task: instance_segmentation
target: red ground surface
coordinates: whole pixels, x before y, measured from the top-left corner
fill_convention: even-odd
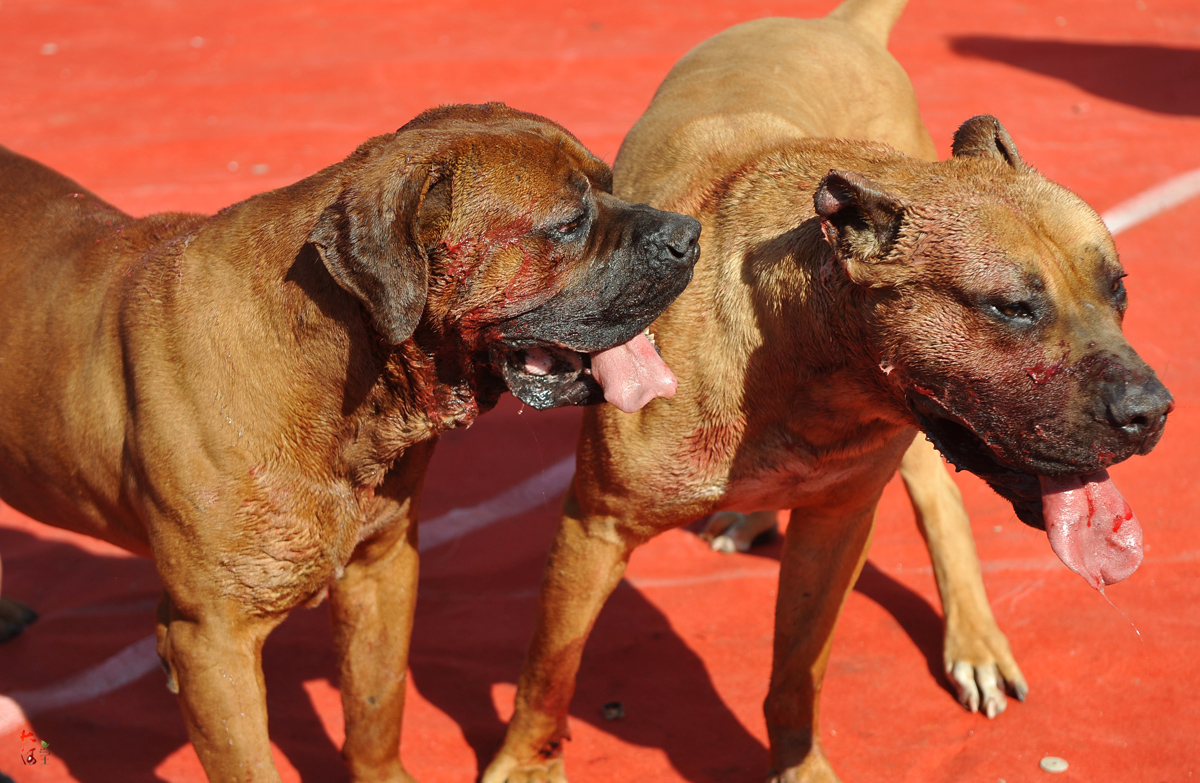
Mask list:
[[[133,214],[170,210],[209,211],[309,174],[436,103],[499,100],[558,119],[608,161],[671,64],[691,46],[732,23],[767,15],[819,16],[832,2],[611,1],[600,4],[450,2],[86,2],[3,0],[0,4],[0,142],[52,165]],[[1196,346],[1200,292],[1200,200],[1193,200],[1118,237],[1131,301],[1126,333],[1175,394],[1178,405],[1158,450],[1112,470],[1145,526],[1146,561],[1136,576],[1108,590],[1113,607],[1055,560],[1042,534],[1018,523],[1007,505],[972,478],[960,476],[996,613],[1031,684],[1030,698],[991,722],[958,708],[940,671],[941,624],[929,565],[902,491],[893,484],[885,497],[871,559],[839,627],[824,697],[822,740],[845,781],[1032,781],[1050,777],[1036,763],[1048,753],[1071,762],[1060,781],[1185,781],[1200,777],[1197,653],[1200,649],[1200,498],[1192,478],[1200,464],[1200,374]],[[1046,0],[1042,2],[915,0],[893,34],[893,50],[912,75],[927,123],[945,154],[954,127],[983,111],[1001,117],[1027,159],[1102,210],[1200,162],[1200,9],[1193,0]],[[767,761],[761,703],[767,684],[777,548],[739,556],[714,555],[688,533],[676,530],[636,554],[627,580],[606,607],[585,656],[567,754],[572,782],[760,780]],[[430,553],[424,559],[403,749],[409,768],[425,783],[472,780],[501,737],[534,609],[534,595],[558,499]],[[151,562],[29,522],[6,508],[0,514],[5,591],[33,603],[43,619],[0,652],[0,692],[37,690],[92,666],[151,632],[158,584]],[[52,747],[47,765],[21,767],[19,732],[0,737],[0,769],[19,781],[203,781],[164,678],[154,672],[103,697],[36,716],[31,728]],[[269,639],[265,654],[273,738],[286,780],[345,781],[338,750],[342,732],[326,613],[300,610]],[[447,435],[428,480],[426,516],[483,501],[571,452],[577,412],[519,413],[511,399],[469,431]],[[605,723],[598,708],[612,699],[624,702],[628,718]]]

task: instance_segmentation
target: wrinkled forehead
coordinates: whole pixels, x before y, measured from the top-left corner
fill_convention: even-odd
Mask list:
[[[1093,290],[1095,280],[1107,280],[1121,272],[1116,249],[1109,232],[1096,212],[1074,193],[1037,175],[1021,175],[1008,181],[985,184],[982,190],[961,200],[961,208],[970,213],[963,226],[975,229],[971,242],[978,252],[971,254],[987,261],[986,266],[997,272],[996,265],[1008,266],[1010,273],[1052,293],[1068,290],[1080,292]]]
[[[453,191],[455,207],[472,206],[476,212],[516,211],[527,215],[534,221],[559,217],[566,219],[575,215],[583,208],[592,190],[604,191],[608,183],[608,167],[590,154],[570,137],[559,138],[525,130],[510,130],[503,133],[483,133],[475,135],[460,149],[455,166]]]

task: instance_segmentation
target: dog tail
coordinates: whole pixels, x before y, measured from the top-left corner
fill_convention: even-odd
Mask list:
[[[886,49],[890,33],[906,4],[907,0],[845,0],[825,17],[838,20],[862,30],[878,41]]]

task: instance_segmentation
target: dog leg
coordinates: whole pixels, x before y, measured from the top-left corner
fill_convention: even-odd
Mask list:
[[[405,701],[408,652],[415,610],[419,563],[415,519],[390,538],[364,545],[346,567],[343,577],[332,585],[330,593],[332,617],[339,663],[339,681],[344,712],[346,740],[342,752],[355,783],[414,783],[415,779],[405,770],[399,756],[400,735]]]
[[[277,783],[281,780],[272,758],[267,729],[267,717],[261,651],[267,635],[284,619],[282,615],[263,619],[230,604],[204,604],[186,613],[168,596],[159,607],[158,651],[178,689],[179,700],[187,730],[209,780],[215,783],[244,783],[247,779],[260,783]]]
[[[561,757],[563,741],[569,739],[568,711],[584,646],[600,609],[625,572],[629,555],[639,542],[622,533],[612,518],[588,517],[580,512],[573,484],[564,502],[563,514],[542,580],[538,618],[519,680],[514,712],[503,746],[482,777],[482,783],[566,783]]]
[[[339,663],[339,682],[344,714],[346,740],[342,752],[355,783],[416,783],[400,760],[399,747],[406,692],[408,654],[415,611],[419,570],[417,521],[421,488],[436,439],[411,446],[390,471],[379,493],[382,501],[394,504],[395,520],[379,535],[360,544],[338,580],[330,586],[330,608]]]
[[[946,673],[956,689],[959,702],[973,712],[982,710],[990,719],[1004,711],[1007,704],[1004,689],[1005,683],[1019,700],[1024,700],[1028,686],[1012,654],[1008,641],[997,625],[987,598],[968,517],[962,505],[961,495],[934,447],[919,434],[902,459],[900,473],[907,487],[919,526],[928,546],[944,611],[944,664]]]
[[[810,509],[793,511],[784,540],[776,612],[774,650],[770,688],[764,706],[770,744],[771,783],[833,783],[838,780],[821,748],[818,720],[821,687],[831,648],[834,628],[844,602],[865,561],[873,526],[876,497],[869,507],[838,516]]]
[[[38,617],[37,613],[25,603],[6,597],[0,597],[0,643],[8,641],[21,633],[25,627],[35,621]],[[0,566],[0,585],[2,585],[2,566]]]

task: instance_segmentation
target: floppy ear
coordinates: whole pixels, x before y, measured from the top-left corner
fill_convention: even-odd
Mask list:
[[[871,270],[872,266],[884,260],[894,247],[904,212],[904,204],[875,183],[859,174],[833,170],[822,179],[814,195],[814,207],[821,220],[822,231],[854,282],[861,284],[884,284]]]
[[[346,187],[332,204],[323,210],[309,236],[329,272],[339,284],[363,303],[377,329],[394,345],[402,343],[411,336],[421,318],[426,300],[429,274],[427,253],[419,237],[421,217],[426,194],[439,175],[435,164],[409,162],[402,172],[373,177],[370,170],[363,171],[359,180]]]
[[[966,121],[955,133],[952,145],[952,156],[957,157],[973,157],[992,158],[1008,164],[1018,171],[1024,171],[1027,167],[1021,158],[1015,144],[1003,126],[996,118],[989,115],[979,115]]]

